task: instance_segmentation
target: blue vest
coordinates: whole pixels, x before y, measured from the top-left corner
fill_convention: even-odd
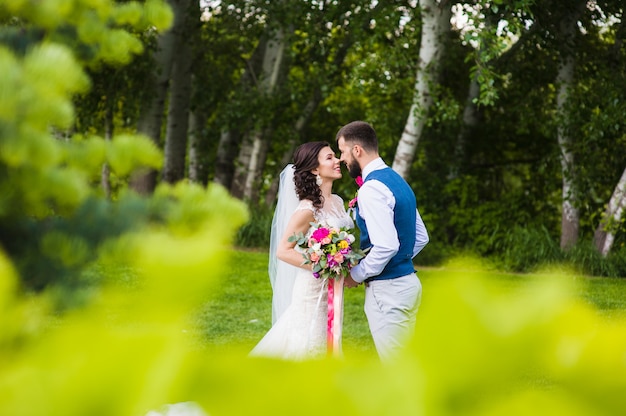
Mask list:
[[[403,178],[389,167],[371,172],[364,181],[378,180],[390,189],[395,198],[394,217],[394,224],[400,243],[399,251],[387,264],[380,275],[369,278],[365,281],[391,279],[407,275],[415,271],[412,261],[413,251],[416,238],[415,226],[416,222],[416,200],[413,191]],[[358,205],[357,208],[356,222],[360,230],[360,249],[368,249],[371,245],[365,221],[358,214]]]

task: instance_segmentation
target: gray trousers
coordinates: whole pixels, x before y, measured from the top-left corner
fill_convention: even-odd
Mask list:
[[[415,324],[416,316],[421,299],[422,289],[421,282],[414,272],[406,276],[385,280],[374,280],[366,284],[364,309],[377,352],[382,361],[389,361],[404,344],[407,339],[412,335]]]

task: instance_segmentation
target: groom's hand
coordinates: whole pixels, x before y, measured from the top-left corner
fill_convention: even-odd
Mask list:
[[[353,280],[350,274],[344,280],[344,287],[353,288],[358,286],[359,284],[359,283]]]

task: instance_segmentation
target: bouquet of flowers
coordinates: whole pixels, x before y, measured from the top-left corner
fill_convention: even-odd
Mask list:
[[[310,223],[315,229],[308,238],[302,233],[295,234],[289,238],[290,243],[294,241],[300,249],[305,260],[303,264],[312,264],[313,277],[327,279],[335,279],[347,276],[350,270],[364,255],[361,250],[353,246],[356,237],[346,228],[339,228],[329,227],[322,224]]]
[[[356,237],[347,229],[330,227],[317,223],[310,223],[314,229],[308,237],[301,233],[295,234],[289,238],[290,243],[295,241],[304,258],[304,264],[312,264],[313,277],[324,279],[327,284],[327,345],[328,355],[341,356],[341,344],[343,313],[343,280],[348,274],[351,269],[365,255],[362,251],[353,246]]]

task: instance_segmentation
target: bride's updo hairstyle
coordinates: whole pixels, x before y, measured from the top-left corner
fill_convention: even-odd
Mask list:
[[[321,209],[323,205],[323,199],[320,187],[316,184],[316,175],[310,172],[319,166],[319,154],[322,149],[331,146],[326,142],[318,141],[305,143],[299,146],[294,153],[294,181],[296,190],[299,200],[308,199],[312,201],[314,207]]]

